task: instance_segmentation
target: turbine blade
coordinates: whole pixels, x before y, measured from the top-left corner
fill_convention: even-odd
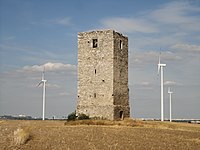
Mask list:
[[[38,84],[38,88],[40,85],[40,84],[44,83],[42,81]]]
[[[168,93],[170,93],[170,87],[168,87]]]
[[[159,75],[160,71],[160,64],[158,64],[158,68],[157,75]]]
[[[160,52],[159,56],[158,69],[157,73],[159,76],[160,68],[160,57],[161,53]]]

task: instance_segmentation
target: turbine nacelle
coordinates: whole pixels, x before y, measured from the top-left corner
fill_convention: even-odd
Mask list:
[[[43,79],[41,82],[46,82],[48,81]]]
[[[170,94],[174,93],[172,91],[171,92],[169,87],[168,89],[168,93]]]
[[[160,67],[165,67],[167,65],[165,64],[159,64]]]
[[[45,66],[42,73],[42,78],[38,85],[39,87],[42,83],[43,84],[48,81],[46,80],[45,79]]]
[[[41,82],[39,82],[38,86],[40,86],[40,85],[45,83],[46,82],[48,81],[43,79],[42,78]]]
[[[160,61],[160,55],[159,57],[158,70],[157,74],[159,75],[160,71],[161,66],[162,67],[165,67],[167,65],[165,64],[161,64]]]

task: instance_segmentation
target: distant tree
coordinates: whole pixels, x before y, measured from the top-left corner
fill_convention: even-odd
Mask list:
[[[84,114],[79,114],[78,119],[79,120],[83,120],[90,119],[88,115]]]
[[[66,120],[71,121],[72,121],[76,120],[77,116],[76,117],[76,112],[73,112],[68,115],[68,119]]]

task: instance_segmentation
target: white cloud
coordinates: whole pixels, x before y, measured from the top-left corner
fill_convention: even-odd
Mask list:
[[[180,86],[181,84],[174,81],[168,81],[170,80],[166,81],[165,80],[164,85],[173,86]]]
[[[45,68],[46,69],[50,71],[57,70],[76,70],[76,66],[74,65],[69,64],[55,63],[47,62],[49,63],[44,64]]]
[[[153,51],[148,51],[144,52],[136,52],[132,54],[131,58],[131,62],[132,62],[136,65],[147,64],[156,63],[158,62],[159,52]],[[178,55],[170,51],[165,51],[161,53],[161,59],[166,60],[164,61],[168,61],[181,60],[182,59],[181,56]]]
[[[39,65],[27,66],[23,67],[23,69],[21,70],[28,71],[43,71],[43,70],[45,66],[45,70],[48,71],[54,71],[63,70],[67,70],[76,71],[76,66],[74,65],[69,64],[57,63],[47,62],[49,63],[47,63],[43,65]]]
[[[152,83],[148,81],[143,81],[139,82],[133,84],[134,89],[141,90],[152,90],[153,88],[153,83]]]
[[[149,62],[153,62],[157,59],[155,58],[158,57],[159,53],[158,53],[154,51],[150,51],[146,52],[139,52],[133,53],[133,60],[132,58],[133,62],[134,63],[139,64],[144,63],[142,64]]]
[[[187,52],[195,52],[200,53],[200,46],[199,45],[185,44],[174,44],[176,45],[172,45],[171,48],[173,50],[175,50]]]
[[[47,86],[49,88],[53,89],[57,89],[61,88],[61,86],[57,84],[49,83],[47,79],[46,87]],[[38,81],[38,84],[35,84],[35,83],[31,85],[28,85],[29,88],[34,88],[38,86],[38,87],[42,87],[42,82],[39,86],[40,80],[37,76],[37,79],[36,76],[34,80],[33,78],[33,81],[36,80]],[[30,78],[30,80],[31,80],[31,79]]]
[[[157,32],[157,30],[154,26],[154,25],[149,22],[146,21],[142,19],[130,18],[122,18],[116,17],[114,18],[109,18],[101,20],[101,24],[102,23],[104,27],[108,28],[112,28],[121,32],[137,32],[148,33],[152,33]]]
[[[140,85],[145,86],[150,86],[152,84],[150,82],[146,81],[142,82],[141,81]]]
[[[199,29],[200,24],[200,20],[198,16],[191,15],[194,13],[199,13],[200,11],[200,9],[197,7],[193,6],[188,2],[184,1],[182,2],[178,1],[180,2],[174,2],[168,3],[156,10],[154,10],[150,15],[150,19],[151,17],[154,21],[158,21],[158,22],[170,25],[177,25],[177,28],[181,28],[187,30],[196,31],[200,31],[200,27]]]
[[[66,113],[66,110],[72,111],[75,108],[74,104],[76,97],[76,93],[72,91],[76,91],[76,85],[77,79],[75,74],[76,72],[76,66],[71,64],[55,63],[50,62],[45,64],[41,65],[26,66],[18,70],[7,71],[6,73],[0,73],[0,85],[1,85],[4,84],[4,89],[0,86],[1,96],[1,102],[5,101],[4,110],[5,112],[10,109],[10,112],[14,111],[16,114],[17,112],[21,113],[22,108],[21,104],[27,108],[28,108],[26,112],[29,113],[33,112],[33,115],[36,112],[40,112],[42,96],[42,84],[40,87],[36,87],[41,80],[43,67],[44,65],[48,71],[45,75],[45,79],[47,79],[46,87],[47,107],[48,111],[46,116],[51,116],[55,109],[55,105],[58,109],[58,114],[62,112]],[[6,103],[13,103],[12,107],[6,105]],[[20,106],[17,110],[16,106]]]
[[[50,88],[55,89],[61,88],[60,85],[56,84],[48,83],[48,80],[46,86]]]
[[[100,21],[103,27],[108,28],[113,28],[121,32],[132,33],[132,32],[149,33],[160,33],[168,31],[167,32],[173,35],[174,34],[175,35],[180,32],[189,31],[193,32],[200,31],[200,19],[198,15],[193,15],[195,14],[200,12],[200,11],[199,7],[192,5],[188,2],[184,1],[183,2],[177,1],[179,2],[175,2],[167,3],[152,11],[144,12],[146,13],[141,13],[137,16],[133,16],[128,18],[126,17],[112,17],[103,19]]]

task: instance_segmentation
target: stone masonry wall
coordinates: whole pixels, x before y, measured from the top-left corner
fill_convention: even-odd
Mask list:
[[[100,31],[82,32],[78,34],[78,95],[77,114],[83,113],[91,117],[95,117],[106,118],[112,120],[116,119],[120,117],[120,111],[123,111],[123,116],[129,116],[128,91],[128,39],[120,34],[112,30],[102,30]],[[118,48],[120,39],[123,43],[123,48]]]
[[[114,75],[114,83],[113,87],[114,87],[113,91],[114,95],[114,107],[115,105],[114,113],[114,117],[115,119],[120,118],[120,112],[122,112],[123,117],[128,117],[130,116],[129,99],[128,79],[128,38],[119,33],[115,32],[114,33]]]

